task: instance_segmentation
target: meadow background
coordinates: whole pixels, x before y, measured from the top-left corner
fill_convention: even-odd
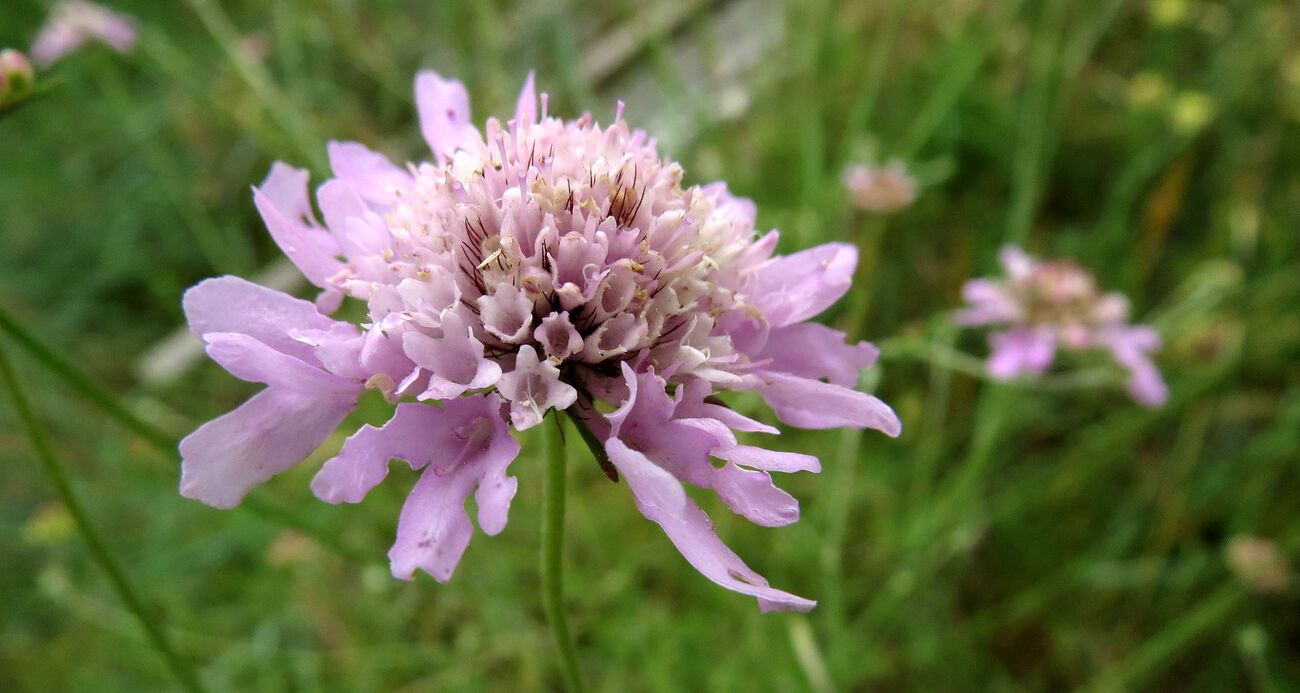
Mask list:
[[[1300,690],[1300,590],[1260,595],[1228,567],[1224,546],[1237,534],[1270,538],[1294,563],[1300,539],[1300,5],[1267,0],[983,0],[509,2],[113,0],[140,20],[141,42],[130,56],[90,47],[55,66],[58,89],[0,120],[0,310],[90,381],[74,387],[4,331],[0,338],[95,524],[175,643],[214,691],[543,690],[561,686],[538,595],[539,446],[526,443],[510,525],[500,537],[477,535],[451,583],[391,580],[385,560],[403,490],[387,483],[362,506],[328,507],[309,494],[310,462],[254,491],[252,507],[220,512],[178,497],[174,439],[257,390],[184,352],[180,292],[201,278],[226,272],[296,288],[254,210],[250,190],[277,158],[323,173],[325,139],[358,140],[401,161],[425,157],[410,91],[415,70],[428,67],[466,81],[477,119],[510,112],[526,72],[534,67],[555,113],[611,118],[616,98],[699,183],[721,178],[758,203],[760,227],[781,229],[784,250],[847,239],[864,251],[854,293],[822,319],[883,346],[883,364],[864,378],[904,419],[903,437],[787,431],[779,445],[821,456],[826,471],[781,481],[803,502],[803,521],[783,529],[756,528],[704,499],[725,540],[776,585],[821,601],[810,615],[759,615],[752,601],[716,587],[694,572],[580,447],[571,448],[567,586],[570,618],[587,678],[596,690]],[[86,551],[7,403],[0,404],[0,690],[165,690],[177,685]],[[996,271],[996,249],[1009,241],[1043,255],[1075,257],[1161,329],[1167,344],[1157,360],[1173,391],[1165,408],[1143,410],[1114,385],[1087,388],[1066,376],[1037,385],[995,385],[978,377],[985,337],[946,326],[965,278]],[[839,181],[845,163],[894,157],[908,160],[924,187],[915,205],[887,218],[854,212]],[[0,2],[0,46],[28,47],[48,8],[38,0]],[[85,396],[98,385],[136,420],[134,427]],[[370,421],[383,408],[371,401],[353,418]],[[323,461],[343,440],[340,433],[312,458]]]

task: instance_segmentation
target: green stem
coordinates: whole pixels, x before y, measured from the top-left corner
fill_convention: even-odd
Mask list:
[[[998,5],[999,12],[986,25],[969,29],[973,35],[969,41],[954,41],[959,48],[957,54],[947,58],[949,63],[941,79],[929,91],[929,98],[911,119],[911,126],[902,139],[895,155],[903,159],[910,159],[918,153],[942,124],[968,86],[973,82],[980,69],[1006,33],[1006,29],[1014,23],[1025,0],[1010,0]]]
[[[892,0],[883,23],[880,33],[875,39],[868,61],[868,67],[863,85],[854,104],[847,123],[849,132],[857,131],[865,133],[869,133],[885,69],[889,61],[902,18],[909,4],[906,0]]]
[[[54,453],[22,390],[18,380],[4,350],[0,347],[0,378],[12,401],[15,410],[30,440],[33,449],[51,483],[75,524],[93,559],[105,573],[118,596],[139,622],[149,640],[162,656],[167,666],[185,689],[196,692],[205,690],[189,664],[174,650],[161,626],[149,612],[128,581],[125,572],[112,556],[94,528],[72,488],[67,475]]]
[[[1198,602],[1196,607],[1184,613],[1148,639],[1126,659],[1100,673],[1080,690],[1102,692],[1139,689],[1152,678],[1166,670],[1181,657],[1185,657],[1191,645],[1208,634],[1223,631],[1225,623],[1245,600],[1246,594],[1238,585],[1228,584]]]
[[[317,172],[328,171],[328,164],[320,146],[323,139],[286,93],[278,87],[265,67],[241,48],[241,38],[238,30],[221,5],[213,0],[185,0],[187,4],[232,63],[237,73],[269,114],[277,121]]]
[[[0,329],[37,360],[64,380],[78,392],[133,432],[139,435],[160,450],[175,451],[177,441],[174,437],[139,418],[99,384],[42,344],[16,320],[0,308]]]
[[[175,454],[179,441],[177,437],[141,419],[100,384],[41,343],[9,314],[0,308],[0,329],[32,356],[70,385],[79,393],[129,430],[140,436],[160,452],[169,455]],[[325,547],[350,560],[364,562],[371,560],[369,556],[342,543],[335,534],[318,527],[305,519],[253,497],[247,497],[242,506],[267,521],[293,529],[311,537]]]
[[[563,419],[554,416],[555,428],[544,426],[545,448],[541,537],[541,585],[543,608],[560,655],[560,665],[569,690],[579,692],[585,689],[577,661],[576,650],[568,625],[564,601],[563,576],[563,549],[566,491],[566,458],[562,434]]]

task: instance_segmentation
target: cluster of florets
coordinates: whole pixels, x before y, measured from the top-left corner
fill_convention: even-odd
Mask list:
[[[987,365],[990,375],[1001,380],[1044,373],[1050,366],[1058,348],[1077,350],[1097,348],[1106,349],[1117,363],[1129,372],[1129,392],[1138,402],[1152,407],[1164,403],[1168,391],[1149,355],[1160,348],[1159,334],[1150,325],[1128,325],[1128,301],[1122,294],[1101,292],[1092,276],[1075,262],[1062,260],[1040,261],[1009,245],[1001,250],[1000,259],[1006,273],[1005,279],[972,279],[963,286],[963,296],[970,306],[957,314],[957,322],[966,325],[1003,325],[1009,329],[989,334],[993,350]]]
[[[753,203],[731,196],[724,185],[685,186],[681,166],[659,157],[653,140],[626,125],[620,109],[611,126],[601,128],[589,114],[571,122],[551,117],[528,78],[512,121],[489,119],[483,133],[472,126],[464,85],[423,72],[415,82],[422,129],[435,161],[401,168],[358,143],[330,143],[334,177],[316,191],[324,224],[317,222],[308,194],[306,172],[277,163],[253,197],[274,239],[321,293],[314,306],[231,277],[208,280],[186,294],[187,315],[212,357],[237,376],[270,386],[239,409],[202,427],[183,442],[182,493],[221,507],[233,506],[254,485],[302,460],[343,420],[364,388],[378,390],[398,406],[383,428],[363,427],[317,475],[312,488],[323,500],[356,502],[385,477],[390,457],[425,470],[402,511],[390,559],[399,578],[419,568],[448,580],[472,533],[463,504],[475,491],[480,527],[490,535],[502,530],[516,481],[504,473],[520,448],[507,431],[537,426],[551,410],[566,410],[602,444],[611,477],[626,479],[642,512],[661,526],[694,567],[719,584],[757,597],[764,608],[807,609],[814,603],[772,588],[719,541],[708,518],[683,491],[682,482],[713,489],[731,509],[762,525],[779,526],[798,519],[798,502],[773,484],[769,471],[818,470],[816,458],[742,445],[735,431],[777,432],[724,406],[714,395],[723,390],[757,390],[787,424],[810,428],[873,427],[896,436],[899,422],[886,404],[852,389],[877,352],[869,343],[847,344],[842,333],[808,321],[846,293],[857,258],[853,246],[830,244],[785,257],[774,256],[777,233],[756,234]],[[327,318],[346,296],[366,302],[369,318],[360,326]]]

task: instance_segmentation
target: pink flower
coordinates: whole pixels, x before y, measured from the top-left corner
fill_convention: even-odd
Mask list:
[[[390,457],[423,471],[401,513],[391,557],[393,574],[408,579],[416,569],[449,580],[473,532],[464,502],[475,494],[479,528],[491,535],[503,530],[517,481],[507,471],[520,448],[509,433],[539,425],[548,411],[567,410],[603,444],[614,477],[625,479],[642,514],[660,525],[689,562],[717,584],[757,598],[762,609],[810,609],[815,602],[772,588],[723,544],[682,485],[713,489],[730,509],[765,527],[797,521],[798,503],[774,484],[770,472],[819,471],[816,458],[739,444],[734,431],[778,433],[726,407],[714,394],[725,391],[757,391],[786,423],[804,428],[869,427],[897,436],[900,422],[884,402],[852,389],[878,353],[869,343],[847,344],[842,333],[809,321],[847,292],[857,257],[852,245],[833,244],[775,257],[776,233],[756,234],[753,203],[732,196],[723,184],[684,186],[681,166],[660,156],[652,139],[621,120],[602,128],[588,114],[569,122],[548,115],[545,93],[538,104],[530,74],[510,122],[489,119],[483,132],[472,126],[465,86],[427,71],[415,79],[421,127],[435,160],[401,168],[358,143],[329,143],[332,178],[318,188],[319,221],[308,198],[308,173],[277,162],[253,198],[277,244],[321,292],[314,305],[231,277],[206,280],[187,292],[184,304],[192,329],[207,342],[210,355],[237,377],[269,385],[240,408],[200,428],[182,442],[182,494],[219,507],[232,507],[255,485],[301,461],[337,427],[365,389],[378,390],[397,406],[383,427],[362,426],[318,472],[311,487],[327,503],[358,502],[387,476]],[[369,315],[359,326],[327,317],[346,296],[365,303]]]
[[[1105,348],[1117,364],[1129,371],[1129,392],[1141,405],[1158,406],[1167,400],[1167,389],[1149,355],[1160,348],[1160,338],[1152,326],[1127,324],[1128,302],[1121,294],[1100,292],[1092,276],[1072,261],[1038,261],[1014,246],[1005,246],[999,256],[1007,275],[1005,279],[973,279],[966,282],[961,293],[969,306],[957,313],[955,321],[966,326],[1001,325],[1009,329],[989,334],[992,351],[987,364],[990,376],[1003,380],[1044,373],[1050,366],[1058,349],[1073,350]]]
[[[31,49],[32,58],[42,67],[48,67],[66,55],[80,48],[91,40],[97,40],[108,45],[120,53],[127,53],[133,48],[137,38],[137,32],[133,20],[128,16],[114,12],[103,6],[83,0],[64,0],[55,7],[46,24],[39,33]]]
[[[884,166],[862,164],[851,166],[844,171],[843,182],[850,194],[853,204],[861,210],[882,213],[894,213],[908,207],[918,196],[918,184],[902,162],[895,160]]]
[[[25,99],[30,95],[35,83],[35,74],[31,64],[22,52],[12,49],[2,49],[0,53],[0,110]]]

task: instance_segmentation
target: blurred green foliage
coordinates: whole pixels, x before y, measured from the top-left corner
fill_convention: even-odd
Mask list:
[[[356,139],[404,160],[423,156],[409,86],[416,68],[431,67],[468,83],[477,117],[509,112],[526,71],[534,67],[556,113],[610,115],[624,97],[632,124],[654,125],[693,183],[719,178],[758,202],[761,225],[782,229],[784,249],[847,238],[864,250],[855,292],[824,319],[886,346],[877,390],[904,418],[904,437],[788,431],[779,446],[820,455],[826,471],[782,480],[805,508],[800,524],[776,530],[753,527],[703,498],[725,540],[777,585],[822,601],[812,614],[760,616],[751,601],[717,588],[696,574],[577,446],[571,450],[568,594],[582,664],[596,690],[1293,690],[1300,687],[1300,591],[1256,594],[1228,568],[1224,545],[1241,533],[1269,538],[1294,562],[1300,542],[1300,7],[1272,0],[938,0],[638,2],[361,2],[354,0],[115,2],[141,20],[142,42],[129,57],[92,46],[56,65],[57,91],[0,119],[0,304],[52,348],[109,386],[141,417],[174,434],[229,409],[255,390],[206,363],[162,385],[139,380],[137,357],[180,325],[179,292],[202,277],[225,272],[251,277],[277,258],[248,194],[275,158],[321,170],[325,138]],[[310,461],[254,494],[263,509],[219,512],[176,496],[177,459],[119,426],[24,354],[20,372],[93,519],[178,644],[214,690],[553,690],[560,681],[539,600],[536,564],[541,469],[535,451],[514,466],[522,484],[506,533],[475,539],[451,584],[391,580],[384,561],[403,492],[389,483],[360,506],[328,507],[309,495]],[[7,405],[0,409],[0,690],[160,690],[175,683],[79,543]],[[994,386],[944,366],[951,348],[982,355],[983,338],[944,326],[965,278],[994,270],[996,248],[1014,240],[1041,254],[1075,257],[1159,326],[1168,344],[1158,360],[1173,390],[1168,407],[1146,412],[1117,390]],[[925,185],[917,204],[892,218],[865,218],[850,211],[838,176],[851,160],[906,157]],[[0,45],[27,46],[47,12],[39,0],[8,0],[0,5]],[[324,531],[327,543],[285,527],[281,510]],[[357,420],[382,417],[383,404],[369,401]]]

